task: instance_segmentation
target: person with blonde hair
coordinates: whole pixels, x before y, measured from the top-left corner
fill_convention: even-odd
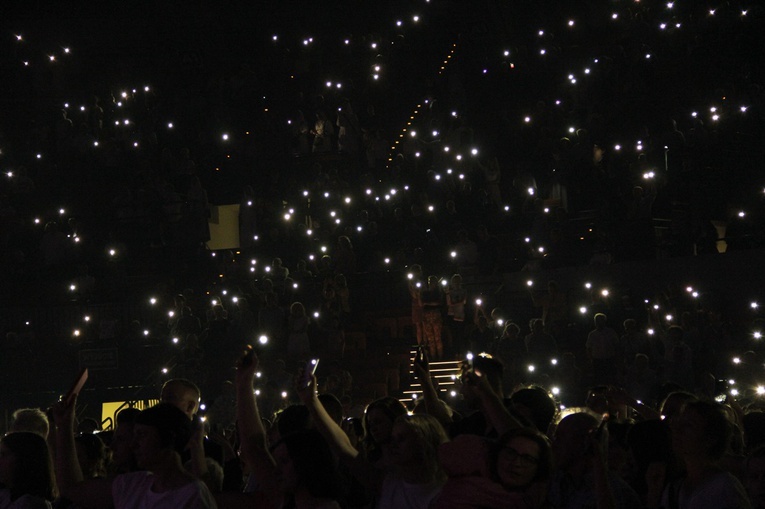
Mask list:
[[[23,431],[36,433],[47,440],[49,432],[49,420],[45,413],[40,408],[22,408],[13,412],[12,421],[9,427],[9,432],[19,432]]]

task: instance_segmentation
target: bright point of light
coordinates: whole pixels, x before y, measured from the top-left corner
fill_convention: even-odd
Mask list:
[[[759,305],[757,302],[754,301],[750,303],[751,310],[752,309],[758,309]]]
[[[268,337],[265,335],[260,335],[258,339],[258,342],[262,345],[264,345],[268,343]]]
[[[587,308],[585,306],[581,306],[579,309],[580,313],[582,314],[586,314],[587,312]]]
[[[144,330],[143,333],[144,336],[149,336],[150,332],[149,330]]]
[[[557,387],[552,387],[551,391],[553,395],[559,395],[560,391],[561,390]]]
[[[226,133],[225,132],[222,136],[222,140],[227,141],[229,139],[229,135]]]
[[[529,372],[534,372],[535,370],[535,366],[533,365],[528,365],[528,368],[527,368]]]
[[[569,27],[573,27],[575,23],[574,20],[569,20],[567,24],[568,24]]]
[[[741,363],[741,359],[738,357],[734,357],[732,360],[733,363],[735,364],[739,364]]]

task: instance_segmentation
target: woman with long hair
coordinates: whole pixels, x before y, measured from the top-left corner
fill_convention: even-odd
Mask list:
[[[407,410],[400,401],[392,397],[386,397],[375,400],[368,405],[363,417],[364,436],[361,443],[362,447],[361,451],[369,462],[383,464],[387,455],[385,451],[390,442],[394,423],[398,417],[407,414]]]

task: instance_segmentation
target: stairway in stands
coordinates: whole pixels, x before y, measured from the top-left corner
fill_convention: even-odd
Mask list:
[[[447,401],[451,401],[458,396],[459,392],[457,381],[460,375],[461,360],[448,360],[446,361],[433,361],[429,362],[431,377],[436,381],[440,399]],[[417,347],[412,347],[409,352],[409,374],[410,384],[408,389],[402,391],[402,396],[399,400],[409,408],[413,408],[418,398],[422,397],[422,390],[421,385],[415,374],[413,365],[417,352]]]

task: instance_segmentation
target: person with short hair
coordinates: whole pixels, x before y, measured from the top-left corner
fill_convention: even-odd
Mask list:
[[[21,408],[13,412],[12,421],[9,427],[9,432],[17,432],[24,431],[36,433],[47,440],[49,432],[49,423],[47,415],[40,408]]]
[[[0,504],[0,508],[7,509],[50,509],[57,492],[52,462],[47,443],[38,433],[30,432],[12,432],[7,434],[0,439]]]
[[[76,397],[73,401],[62,400],[54,406],[53,413],[58,431],[56,435],[56,475],[59,482],[62,495],[77,504],[90,509],[136,509],[160,507],[171,507],[179,509],[217,508],[216,503],[206,485],[183,468],[181,454],[188,443],[192,432],[191,420],[178,407],[168,403],[162,403],[141,412],[135,419],[133,447],[137,466],[143,470],[119,475],[113,478],[85,480],[76,456],[73,427]]]

